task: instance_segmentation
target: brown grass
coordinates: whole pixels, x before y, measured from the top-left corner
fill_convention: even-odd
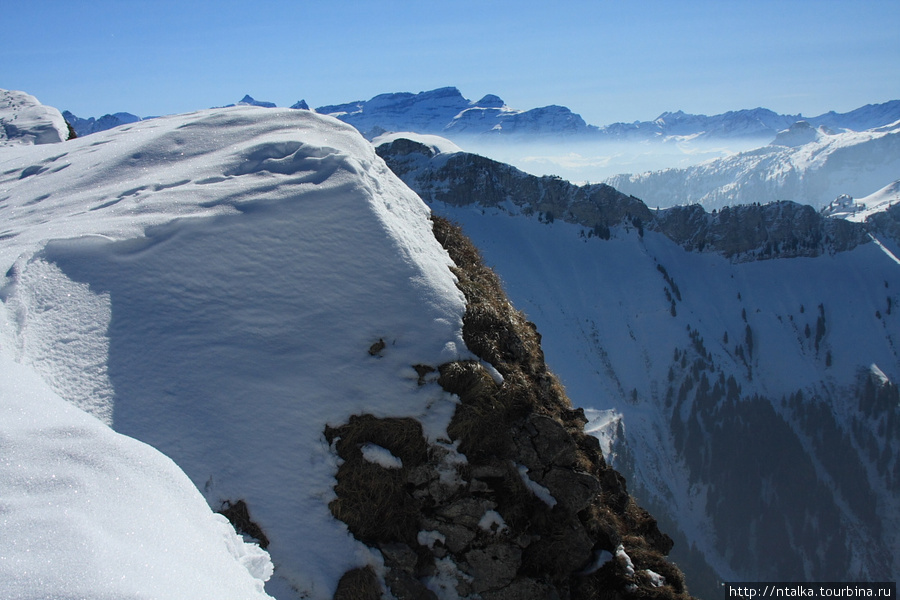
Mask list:
[[[368,567],[354,569],[346,572],[339,581],[337,588],[333,597],[334,600],[380,600],[381,596],[381,586],[373,569]]]
[[[351,416],[348,423],[339,427],[326,427],[325,436],[327,441],[334,444],[338,454],[344,461],[337,471],[336,499],[329,504],[332,514],[345,523],[356,538],[370,544],[389,542],[415,543],[421,509],[420,502],[411,496],[407,483],[409,470],[428,461],[427,445],[419,422],[411,418],[378,418],[371,415]],[[388,450],[402,461],[403,467],[399,469],[387,469],[364,459],[360,448],[367,443],[375,444]]]

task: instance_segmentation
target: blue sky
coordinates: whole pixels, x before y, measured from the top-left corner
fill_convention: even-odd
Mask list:
[[[287,106],[302,98],[315,106],[369,98],[380,93],[456,86],[471,100],[493,92],[517,109],[561,103],[594,124],[651,119],[667,109],[709,114],[761,106],[785,113],[813,116],[829,110],[843,111],[900,97],[900,0],[671,0],[517,1],[289,0],[222,1],[164,0],[5,0],[0,58],[0,88],[25,90],[46,103],[85,117],[125,110],[142,116],[183,112],[236,102],[245,94]]]

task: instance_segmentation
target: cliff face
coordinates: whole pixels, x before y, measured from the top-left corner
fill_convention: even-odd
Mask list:
[[[867,224],[870,230],[876,234],[882,234],[893,240],[896,244],[900,244],[900,204],[896,204],[881,212],[870,216]]]
[[[575,185],[556,177],[538,177],[527,174],[511,166],[476,155],[464,153],[438,154],[421,143],[400,139],[378,148],[378,153],[399,176],[428,202],[437,201],[453,206],[462,206],[476,203],[480,206],[505,208],[511,212],[535,213],[548,222],[557,219],[586,227],[589,235],[608,237],[610,227],[623,223],[639,230],[649,229],[661,232],[687,250],[718,252],[731,259],[740,261],[801,256],[814,256],[848,250],[868,241],[863,226],[822,217],[811,207],[788,202],[777,202],[765,205],[746,205],[707,213],[699,204],[652,211],[638,198],[624,194],[605,184]]]
[[[763,205],[744,205],[707,213],[699,205],[676,207],[658,212],[656,222],[660,231],[687,250],[709,250],[719,252],[726,257],[747,260],[804,256],[809,257],[849,250],[867,241],[864,227],[844,220],[824,218],[811,206],[782,201]]]
[[[630,498],[623,478],[604,462],[597,439],[584,433],[584,411],[573,408],[556,378],[547,370],[536,327],[510,305],[495,274],[482,264],[479,253],[457,227],[434,217],[434,233],[458,266],[454,269],[467,302],[463,330],[466,345],[482,360],[416,366],[422,384],[434,372],[441,387],[460,398],[447,432],[466,462],[447,467],[447,449],[426,442],[416,421],[356,416],[340,427],[325,430],[344,462],[338,473],[337,499],[331,504],[334,515],[346,522],[355,537],[380,550],[385,559],[385,583],[398,599],[435,597],[431,590],[440,589],[466,598],[476,594],[485,599],[688,597],[681,572],[665,559],[673,541],[658,530],[656,521]],[[375,573],[360,569],[345,574],[335,598],[378,597]],[[375,443],[401,459],[403,467],[391,471],[366,462],[359,448]]]

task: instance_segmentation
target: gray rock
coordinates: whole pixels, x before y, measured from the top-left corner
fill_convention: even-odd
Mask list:
[[[484,515],[486,511],[496,508],[496,504],[490,500],[468,497],[459,500],[441,509],[436,513],[441,517],[456,524],[465,526],[472,529],[476,529],[481,519]]]
[[[533,441],[536,451],[543,462],[548,465],[555,465],[565,467],[572,466],[576,461],[576,444],[572,437],[560,423],[549,417],[541,415],[532,415],[529,421],[536,431],[536,436]]]
[[[502,543],[496,543],[481,549],[473,549],[466,553],[465,557],[468,569],[463,565],[464,569],[474,578],[471,584],[474,592],[478,593],[502,588],[510,584],[515,577],[521,564],[521,550],[514,545]]]
[[[557,467],[553,467],[544,477],[542,482],[550,491],[552,495],[562,507],[574,513],[578,513],[589,505],[593,499],[600,491],[600,484],[596,477],[583,473]]]
[[[495,590],[486,591],[481,594],[482,600],[559,600],[559,595],[554,587],[548,584],[542,583],[530,578],[523,577],[514,579],[508,586]]]

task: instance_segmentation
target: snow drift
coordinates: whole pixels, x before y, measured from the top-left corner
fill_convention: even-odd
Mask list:
[[[33,96],[20,91],[0,90],[0,146],[43,144],[50,144],[66,140],[69,134],[66,122],[59,110],[43,105]]]
[[[430,441],[442,440],[456,401],[436,385],[420,386],[414,366],[470,357],[460,336],[464,300],[448,267],[451,261],[432,235],[428,208],[385,167],[370,145],[346,124],[305,111],[236,107],[139,122],[61,144],[18,148],[0,153],[0,194],[4,221],[1,245],[0,355],[42,378],[59,395],[112,425],[116,431],[148,443],[174,459],[214,507],[242,499],[267,538],[276,571],[267,589],[276,596],[330,597],[341,574],[354,567],[379,564],[380,558],[352,537],[328,511],[338,459],[323,439],[324,426],[342,424],[352,413],[416,417]],[[380,340],[384,349],[375,356],[367,351]]]
[[[9,600],[39,598],[118,598],[153,599],[176,598],[250,600],[271,598],[263,592],[263,583],[271,574],[272,566],[267,554],[255,544],[244,543],[224,517],[212,512],[193,484],[173,462],[149,446],[116,433],[91,416],[63,401],[27,368],[4,357],[0,359],[0,429],[4,458],[0,463],[0,503],[4,529],[0,552],[0,596]]]

